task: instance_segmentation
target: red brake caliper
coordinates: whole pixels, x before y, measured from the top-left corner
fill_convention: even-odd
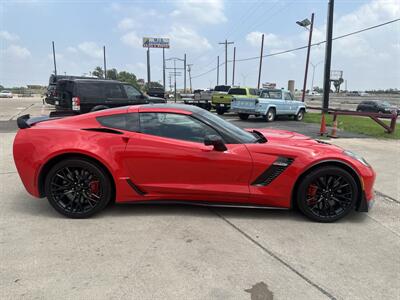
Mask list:
[[[89,187],[91,192],[96,195],[98,195],[99,190],[99,186],[100,184],[98,180],[94,181],[92,181],[89,183]]]
[[[316,195],[318,188],[317,186],[313,185],[309,185],[308,189],[307,190],[307,201],[308,205],[312,205],[316,203],[317,202]]]

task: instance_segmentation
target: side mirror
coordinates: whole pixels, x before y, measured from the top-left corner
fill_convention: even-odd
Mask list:
[[[221,137],[216,135],[207,135],[204,140],[204,144],[207,146],[211,146],[210,145],[214,146],[214,150],[219,151],[226,151],[227,149],[227,148]]]

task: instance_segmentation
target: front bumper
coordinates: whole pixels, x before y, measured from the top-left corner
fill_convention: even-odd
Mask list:
[[[375,202],[375,193],[371,199],[367,199],[365,192],[363,190],[361,197],[361,198],[356,208],[356,211],[361,212],[368,212],[374,206]]]

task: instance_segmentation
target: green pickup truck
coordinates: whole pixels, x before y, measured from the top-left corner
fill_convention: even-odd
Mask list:
[[[213,94],[212,99],[212,105],[216,110],[219,115],[222,115],[230,109],[231,103],[232,98],[257,98],[259,97],[257,89],[245,87],[231,87],[228,92],[227,94],[221,94],[219,93]]]

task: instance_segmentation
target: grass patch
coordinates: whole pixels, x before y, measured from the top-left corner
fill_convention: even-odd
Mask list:
[[[384,128],[368,117],[342,115],[338,115],[337,119],[338,123],[338,128],[346,131],[351,132],[363,134],[374,137],[383,138],[396,139],[400,139],[400,131],[399,124],[396,124],[396,129],[394,133],[390,134],[386,133]],[[321,119],[321,113],[307,113],[304,118],[304,122],[311,123],[320,123]],[[326,122],[327,126],[333,126],[333,115],[326,115]],[[390,125],[390,120],[386,119],[382,119],[386,124]]]

